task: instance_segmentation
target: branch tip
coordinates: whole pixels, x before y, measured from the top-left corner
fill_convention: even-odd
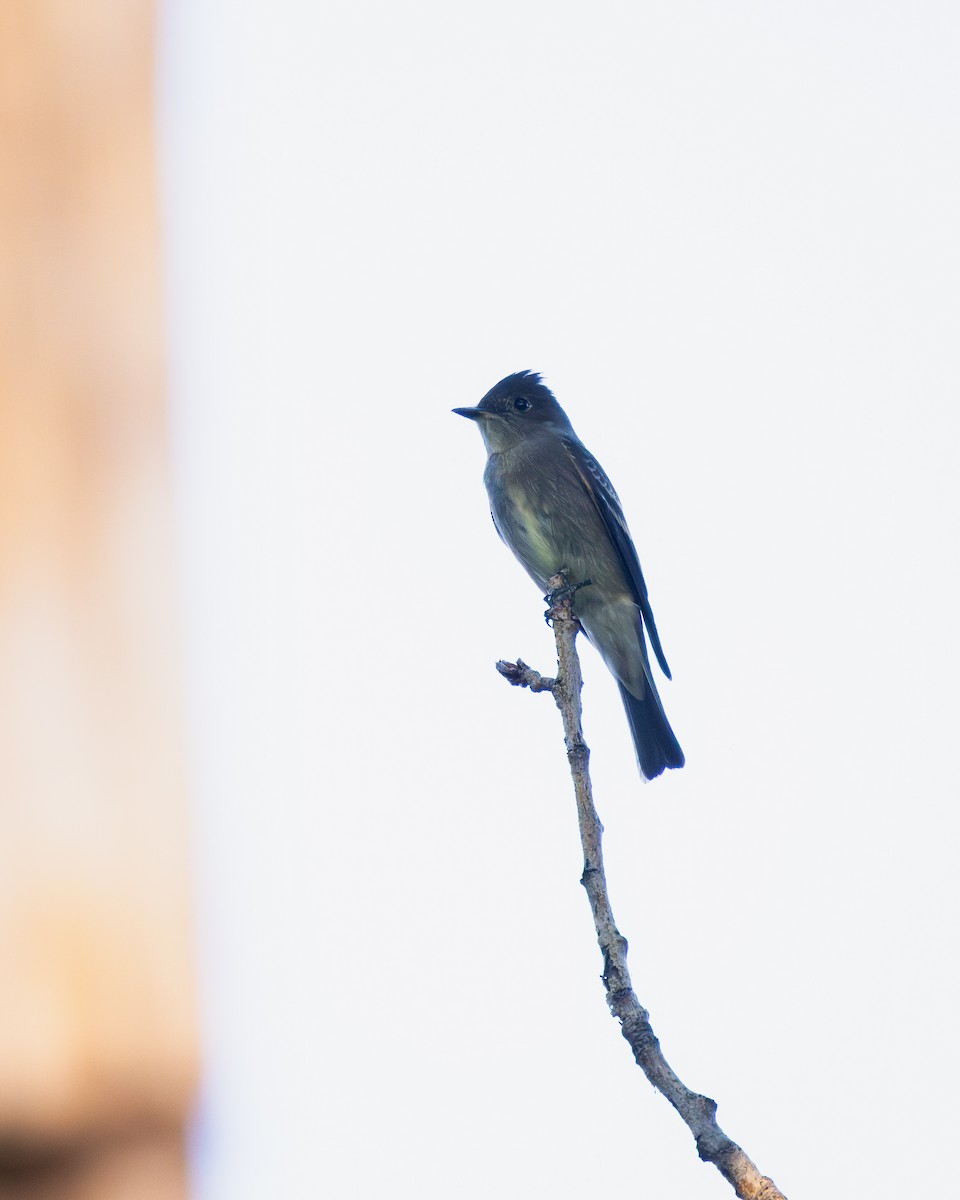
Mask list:
[[[529,688],[533,692],[549,691],[553,692],[556,685],[556,680],[542,675],[518,658],[516,662],[500,660],[495,664],[496,670],[513,686]]]

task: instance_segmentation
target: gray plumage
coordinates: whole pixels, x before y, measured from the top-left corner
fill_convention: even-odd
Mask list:
[[[671,677],[656,628],[640,564],[616,493],[602,468],[579,441],[567,417],[537,373],[522,372],[503,379],[485,395],[477,407],[452,410],[478,423],[488,454],[484,479],[497,532],[543,592],[550,577],[562,569],[571,583],[592,582],[578,591],[573,606],[586,634],[618,681],[634,740],[641,772],[646,779],[656,778],[666,768],[683,767],[684,755],[668,722],[653,679],[644,630],[664,675]]]

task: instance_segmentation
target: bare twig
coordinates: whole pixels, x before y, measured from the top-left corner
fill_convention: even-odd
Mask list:
[[[535,692],[546,691],[553,692],[557,683],[556,679],[543,676],[528,666],[522,659],[518,659],[515,664],[503,660],[497,661],[496,668],[500,674],[515,686],[526,687]]]
[[[702,1160],[713,1163],[742,1200],[786,1200],[771,1179],[762,1175],[748,1156],[717,1124],[715,1101],[686,1087],[667,1063],[646,1011],[633,990],[626,961],[627,941],[616,927],[607,891],[601,848],[602,827],[593,802],[588,766],[589,750],[582,735],[580,695],[583,681],[575,641],[580,626],[573,612],[573,596],[562,574],[549,580],[549,616],[555,632],[558,660],[558,676],[554,679],[539,674],[520,660],[515,663],[497,662],[497,670],[514,685],[552,693],[562,717],[568,759],[574,783],[584,860],[581,882],[587,891],[603,961],[603,978],[607,1002],[647,1079],[675,1107],[695,1138],[698,1153]]]

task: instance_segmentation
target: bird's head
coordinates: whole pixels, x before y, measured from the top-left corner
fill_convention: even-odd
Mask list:
[[[456,408],[452,411],[477,423],[489,453],[497,453],[511,448],[537,432],[549,429],[558,433],[572,433],[572,428],[568,419],[551,391],[536,372],[524,371],[507,376],[490,389],[476,407]]]

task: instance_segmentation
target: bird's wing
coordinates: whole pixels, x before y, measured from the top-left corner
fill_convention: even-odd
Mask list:
[[[591,496],[615,545],[627,576],[633,586],[636,602],[639,608],[659,665],[669,680],[672,676],[661,646],[638,557],[616,492],[602,467],[578,441],[562,438],[562,443],[586,489]]]

